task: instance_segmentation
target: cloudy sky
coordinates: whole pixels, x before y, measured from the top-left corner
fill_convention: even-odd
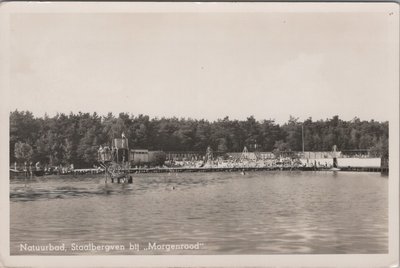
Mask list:
[[[58,112],[97,112],[101,114],[125,112],[154,116],[203,118],[213,120],[227,116],[233,119],[243,119],[253,114],[258,119],[274,119],[280,123],[286,121],[291,115],[304,119],[311,117],[315,120],[329,118],[336,114],[348,121],[356,116],[362,119],[388,120],[389,108],[398,105],[398,9],[363,12],[345,11],[319,12],[303,10],[299,13],[294,8],[288,12],[243,12],[239,9],[235,12],[189,12],[63,13],[15,13],[10,16],[10,110],[29,110],[39,117],[46,113],[53,115]]]

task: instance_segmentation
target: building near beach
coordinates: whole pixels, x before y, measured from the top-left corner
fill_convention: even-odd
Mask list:
[[[165,160],[165,153],[161,151],[150,151],[146,149],[131,149],[130,152],[130,159],[131,165],[153,164],[163,164]]]
[[[133,164],[149,163],[149,151],[146,149],[131,149],[130,152],[130,162]]]

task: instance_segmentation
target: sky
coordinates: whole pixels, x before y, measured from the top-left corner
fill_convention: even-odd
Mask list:
[[[244,119],[252,114],[257,120],[274,119],[279,123],[286,122],[291,115],[304,120],[310,117],[314,120],[330,118],[336,115],[345,120],[350,120],[356,117],[366,120],[388,121],[388,107],[398,106],[398,12],[306,12],[185,12],[67,13],[15,13],[10,16],[10,71],[9,110],[30,110],[37,116],[53,115],[59,112],[96,112],[100,114],[127,112],[134,115],[145,114],[154,117],[179,117],[214,120],[228,116],[232,119]]]

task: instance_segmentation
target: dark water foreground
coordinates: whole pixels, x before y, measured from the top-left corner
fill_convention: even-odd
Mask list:
[[[244,176],[239,173],[190,173],[168,174],[139,174],[135,176],[133,184],[104,184],[104,177],[100,175],[90,175],[83,177],[63,176],[41,177],[31,181],[11,180],[10,199],[11,255],[49,255],[168,254],[297,254],[388,253],[388,178],[377,173],[276,171],[278,172],[249,172]]]

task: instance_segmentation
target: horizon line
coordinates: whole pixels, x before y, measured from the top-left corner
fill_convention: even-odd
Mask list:
[[[142,113],[134,113],[125,111],[117,112],[110,111],[108,112],[86,111],[78,111],[60,112],[62,111],[38,113],[28,110],[19,109],[9,110],[10,115],[14,112],[28,112],[32,114],[36,118],[55,117],[55,116],[63,114],[68,116],[69,114],[78,115],[79,113],[92,115],[96,114],[101,117],[105,117],[110,114],[118,119],[119,114],[126,114],[130,116],[128,117],[148,116],[150,120],[155,119],[178,119],[200,121],[217,122],[225,119],[226,118],[231,121],[245,121],[249,118],[253,117],[256,121],[260,122],[265,121],[270,121],[275,123],[279,125],[280,123],[274,118],[262,118],[260,119],[254,115],[245,115],[243,119],[236,118],[226,115],[219,117],[215,119],[205,118],[199,118],[187,116],[176,116],[154,115]],[[292,114],[290,114],[288,118],[284,122],[283,120],[282,124],[288,123],[291,117],[297,119],[297,122],[304,122],[310,119],[313,122],[332,120],[336,116],[338,116],[339,120],[350,122],[358,118],[361,122],[366,121],[368,122],[373,121],[381,123],[389,122],[389,120],[378,120],[373,118],[367,119],[361,118],[356,115],[349,119],[343,119],[339,114],[334,114],[330,117],[326,118],[320,118],[316,119],[309,115],[305,120]]]

